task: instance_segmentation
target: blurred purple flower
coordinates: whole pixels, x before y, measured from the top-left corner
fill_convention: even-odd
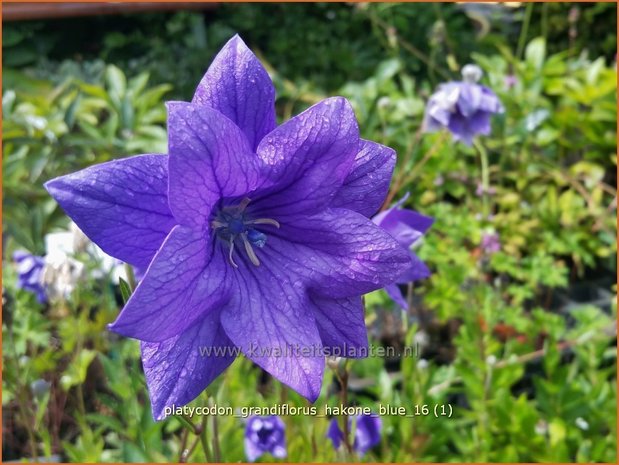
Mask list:
[[[451,82],[441,84],[438,89],[429,99],[426,109],[423,126],[426,132],[432,132],[445,128],[451,132],[455,140],[459,140],[468,145],[472,144],[473,137],[478,134],[488,135],[491,129],[490,122],[490,115],[497,113],[502,113],[504,109],[498,97],[487,87],[477,84],[482,75],[481,69],[475,65],[467,65],[462,69],[463,81]]]
[[[276,458],[285,458],[287,454],[286,449],[285,425],[281,418],[277,416],[254,416],[249,418],[246,426],[244,443],[245,453],[248,461],[253,462],[265,453],[269,453]]]
[[[518,77],[513,74],[507,74],[504,78],[504,82],[505,86],[508,90],[511,89],[516,86],[518,82]]]
[[[475,190],[476,195],[480,197],[486,194],[491,196],[496,194],[496,188],[492,186],[490,186],[486,189],[484,189],[483,183],[479,182],[477,183],[476,192]]]
[[[483,252],[489,255],[500,251],[501,247],[500,238],[497,232],[487,232],[483,234],[481,242],[481,248]]]
[[[46,290],[42,280],[42,273],[44,266],[44,257],[36,256],[24,251],[15,251],[13,255],[13,259],[17,265],[17,270],[18,276],[17,283],[17,287],[25,290],[34,294],[39,302],[43,303],[47,302]]]
[[[353,442],[353,449],[361,456],[365,455],[370,449],[380,443],[380,439],[382,427],[382,422],[380,416],[370,415],[359,415],[354,417],[356,424],[354,441]],[[336,419],[332,418],[327,433],[327,437],[331,440],[335,449],[338,449],[344,440],[344,435],[339,426]],[[352,422],[353,417],[349,417],[348,422],[349,428],[352,432],[353,426]]]
[[[110,330],[142,341],[142,359],[155,419],[162,419],[165,406],[188,404],[234,361],[239,352],[313,402],[320,393],[325,363],[323,349],[367,348],[367,333],[364,322],[361,295],[389,284],[411,266],[409,253],[387,233],[368,219],[383,203],[395,163],[394,150],[360,138],[357,122],[349,102],[341,97],[324,100],[276,128],[275,90],[266,70],[237,35],[219,52],[198,86],[191,103],[168,102],[168,155],[145,154],[101,164],[49,181],[45,187],[87,236],[108,254],[147,272]]]
[[[390,208],[374,216],[372,220],[379,226],[384,229],[399,242],[402,246],[408,250],[411,258],[411,265],[408,269],[398,276],[395,282],[385,286],[385,290],[394,301],[404,309],[408,308],[408,304],[398,285],[404,284],[426,278],[431,274],[429,268],[409,249],[430,227],[433,223],[434,219],[411,210],[399,208],[410,197],[408,192],[404,197],[397,202]]]

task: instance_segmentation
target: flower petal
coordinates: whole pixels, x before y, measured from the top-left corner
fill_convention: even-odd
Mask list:
[[[268,175],[270,179],[277,183],[273,188],[261,194],[255,205],[272,215],[279,218],[299,213],[315,212],[325,207],[333,198],[352,169],[356,155],[359,151],[359,131],[353,110],[347,100],[341,97],[337,97],[324,100],[278,127],[264,138],[256,151],[265,164],[269,166]]]
[[[175,223],[168,206],[167,193],[168,157],[164,155],[140,155],[93,166],[71,174],[48,181],[45,186],[48,191],[85,234],[105,252],[110,255],[137,267],[147,267]]]
[[[454,114],[450,120],[448,128],[454,137],[455,140],[459,140],[468,145],[472,145],[473,137],[478,134],[487,135],[491,132],[490,118],[490,114],[483,111],[478,111],[468,119],[459,114]]]
[[[385,290],[391,299],[403,309],[408,309],[408,304],[401,290],[396,283],[385,286]]]
[[[488,112],[493,113],[504,113],[504,108],[501,102],[495,93],[490,89],[484,86],[479,86],[481,87],[482,95],[479,107],[479,110]]]
[[[423,235],[430,227],[433,223],[434,219],[411,210],[403,209],[393,207],[380,213],[373,218],[374,223],[375,223],[388,232],[402,245],[407,248]]]
[[[242,351],[246,356],[282,382],[313,402],[320,394],[324,369],[324,359],[321,342],[311,309],[311,305],[302,287],[291,279],[287,270],[267,261],[257,268],[243,258],[243,263],[235,270],[236,290],[231,300],[224,308],[222,314],[222,324],[228,336]]]
[[[253,463],[261,456],[266,452],[263,449],[259,448],[257,444],[250,439],[246,437],[244,440],[244,448],[246,457],[249,462]]]
[[[413,252],[410,252],[413,265],[398,278],[397,281],[399,283],[404,284],[426,278],[430,276],[431,272],[425,263],[418,258]]]
[[[340,429],[337,422],[337,418],[332,418],[329,423],[329,428],[328,426],[326,437],[332,441],[334,449],[338,449],[343,441],[344,437],[343,433]]]
[[[469,118],[476,112],[479,110],[482,99],[482,90],[481,86],[474,84],[462,83],[460,86],[460,91],[457,105],[460,112],[465,118]]]
[[[314,304],[314,316],[326,355],[354,358],[365,358],[368,353],[368,343],[367,330],[365,325],[363,305],[360,296],[337,299],[326,298],[311,294],[311,299]]]
[[[307,217],[297,217],[288,222],[281,222],[281,228],[269,237],[270,244],[261,251],[268,256],[263,261],[277,260],[287,269],[302,277],[309,287],[321,295],[337,298],[359,295],[378,289],[394,281],[411,266],[410,255],[392,236],[359,213],[344,209],[328,209],[321,213]]]
[[[165,407],[186,405],[194,399],[235,360],[234,348],[220,325],[220,310],[214,310],[178,335],[162,342],[141,342],[142,362],[149,391],[154,420],[163,420]]]
[[[215,58],[197,88],[192,103],[207,106],[219,111],[230,119],[243,131],[252,149],[256,148],[261,139],[276,127],[275,108],[275,89],[268,74],[260,62],[238,35],[234,35],[222,49]]]
[[[200,227],[207,222],[213,206],[222,198],[243,195],[258,188],[260,178],[260,160],[253,152],[245,136],[233,122],[215,110],[182,102],[168,102],[169,157],[169,175],[170,179],[169,198],[171,211],[180,223]]]
[[[358,452],[361,457],[365,455],[370,449],[380,443],[380,435],[382,427],[382,421],[380,417],[376,415],[360,415],[356,417],[356,429],[355,438],[353,444],[353,448]]]
[[[330,206],[351,209],[369,217],[380,208],[386,197],[396,161],[396,155],[393,149],[380,144],[362,139],[359,151],[356,156],[352,169],[344,181],[343,185],[338,191]]]
[[[183,226],[176,226],[171,232],[152,262],[143,278],[115,322],[108,328],[125,336],[151,342],[161,342],[178,335],[187,329],[192,323],[225,303],[229,297],[229,289],[226,283],[230,270],[221,248],[215,246],[212,238]]]

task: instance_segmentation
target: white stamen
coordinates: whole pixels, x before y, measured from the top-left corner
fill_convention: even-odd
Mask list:
[[[213,220],[211,223],[211,227],[214,229],[216,229],[226,227],[226,224],[221,222],[217,220]]]
[[[247,238],[246,234],[242,234],[242,237],[246,252],[250,260],[255,266],[259,266],[260,265],[260,261],[256,255],[250,243],[247,239]]]
[[[243,199],[238,206],[239,212],[243,212],[251,200],[247,197]]]
[[[238,268],[238,266],[235,262],[233,258],[234,244],[234,239],[230,239],[230,243],[229,258],[230,263],[236,268]]]
[[[251,220],[246,222],[246,224],[254,225],[257,224],[266,224],[274,226],[277,228],[280,228],[280,224],[276,220],[268,218],[259,218],[257,219]]]

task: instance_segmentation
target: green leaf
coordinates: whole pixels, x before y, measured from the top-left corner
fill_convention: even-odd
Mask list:
[[[551,446],[554,446],[561,443],[565,439],[566,435],[566,427],[563,421],[558,418],[554,418],[550,423],[548,429],[549,434],[550,438],[550,442]]]
[[[119,285],[121,294],[123,301],[123,303],[127,303],[132,293],[131,289],[129,285],[123,278],[119,278]]]
[[[72,387],[85,382],[88,368],[96,356],[96,351],[86,349],[79,352],[70,365],[65,373],[60,380],[61,385],[64,390],[67,391]]]
[[[117,105],[125,94],[127,85],[126,78],[124,74],[120,69],[113,65],[109,65],[106,69],[105,76],[106,83],[109,88],[110,96],[113,102]]]
[[[530,41],[526,48],[525,53],[525,58],[526,62],[532,66],[536,70],[541,70],[543,65],[546,53],[546,45],[544,37],[538,37]]]

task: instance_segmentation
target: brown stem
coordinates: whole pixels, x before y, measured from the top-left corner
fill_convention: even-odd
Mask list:
[[[221,454],[219,437],[217,417],[216,415],[212,415],[213,431],[213,446],[214,458],[215,462],[220,463],[221,461]],[[213,406],[213,399],[209,397],[209,406]]]
[[[179,460],[177,461],[180,463],[185,463],[187,458],[186,449],[189,432],[189,430],[184,428],[181,443]]]

